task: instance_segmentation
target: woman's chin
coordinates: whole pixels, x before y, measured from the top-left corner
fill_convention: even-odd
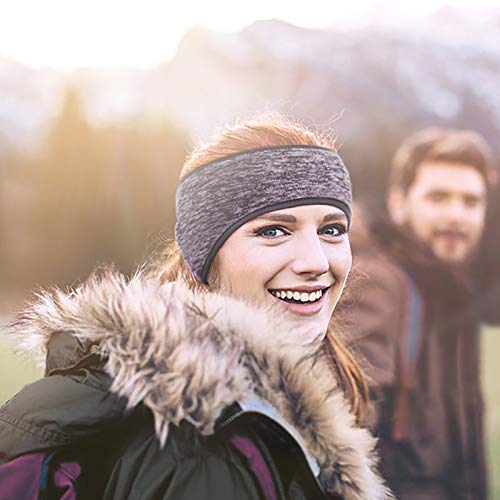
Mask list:
[[[312,314],[310,309],[306,311],[292,307],[284,307],[286,319],[291,328],[295,330],[302,340],[313,341],[318,339],[322,340],[325,336],[327,331],[331,316],[326,309],[326,304],[318,311]]]

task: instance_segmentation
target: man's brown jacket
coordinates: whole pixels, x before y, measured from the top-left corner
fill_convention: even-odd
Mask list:
[[[445,268],[425,249],[389,224],[380,222],[373,225],[370,233],[358,224],[358,232],[351,236],[354,256],[354,277],[348,302],[344,305],[343,314],[352,319],[346,334],[368,377],[374,403],[368,417],[369,423],[380,439],[379,446],[382,459],[382,471],[399,499],[469,499],[480,500],[486,498],[486,473],[483,443],[483,410],[478,371],[479,322],[471,290],[464,277],[453,274]]]

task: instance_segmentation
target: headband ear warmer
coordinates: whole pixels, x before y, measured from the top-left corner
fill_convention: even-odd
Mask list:
[[[263,214],[277,210],[303,205],[320,204],[331,205],[343,210],[350,224],[352,199],[351,184],[348,172],[340,157],[335,151],[321,147],[296,145],[261,148],[230,155],[201,166],[182,179],[176,192],[176,214],[175,237],[184,259],[195,277],[202,283],[207,283],[208,272],[217,252],[233,232],[247,222]]]

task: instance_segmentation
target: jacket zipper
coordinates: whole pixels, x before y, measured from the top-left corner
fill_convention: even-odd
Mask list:
[[[225,427],[234,421],[245,413],[242,409],[239,410],[230,416],[225,420],[219,424],[220,429],[221,428]]]

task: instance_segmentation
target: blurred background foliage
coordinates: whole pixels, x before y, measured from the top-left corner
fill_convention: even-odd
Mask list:
[[[8,154],[2,160],[2,173],[0,180],[1,225],[0,268],[2,289],[20,293],[36,284],[69,284],[85,277],[98,264],[113,263],[127,273],[135,268],[158,241],[159,235],[171,236],[174,219],[175,187],[188,145],[185,135],[166,119],[153,121],[135,119],[112,125],[94,127],[88,123],[77,89],[70,87],[67,91],[59,114],[35,152]]]

